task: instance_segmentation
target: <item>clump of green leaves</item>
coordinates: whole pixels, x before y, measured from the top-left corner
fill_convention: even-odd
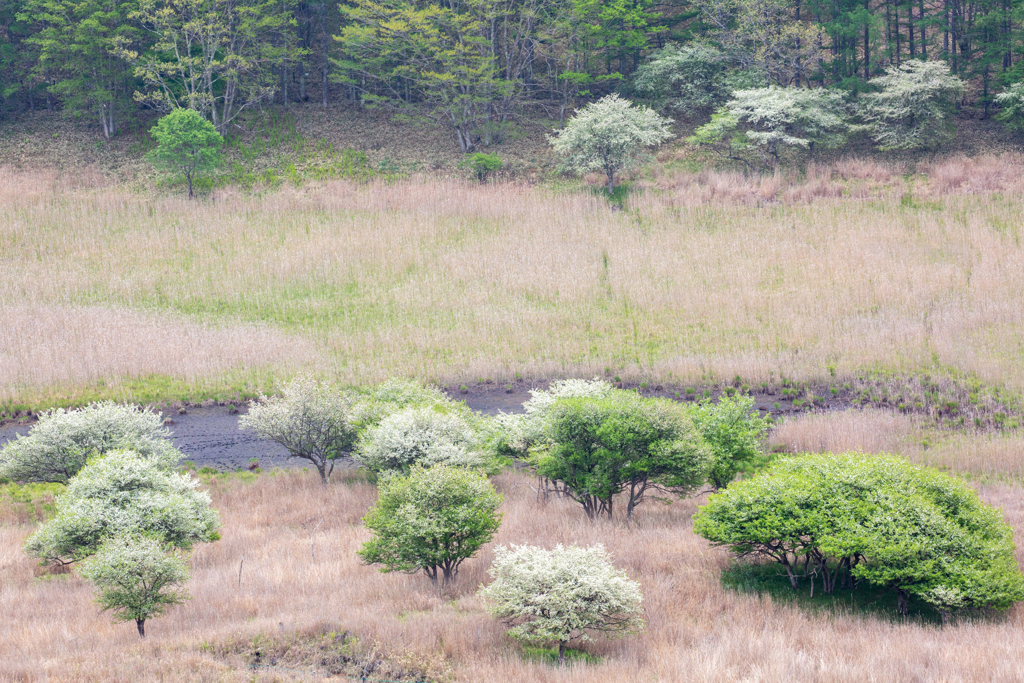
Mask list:
[[[670,44],[652,54],[647,62],[638,69],[633,78],[633,86],[638,92],[654,99],[662,106],[688,116],[717,107],[724,103],[733,91],[766,85],[762,76],[758,72],[748,69],[736,69],[732,59],[720,49],[703,43],[692,43],[685,45]]]
[[[995,117],[1012,130],[1024,130],[1024,81],[1011,84],[1004,92],[994,98],[1002,109]]]
[[[630,101],[613,94],[588,105],[569,120],[564,128],[548,137],[555,151],[564,157],[563,166],[566,170],[581,174],[593,171],[602,172],[607,178],[608,193],[613,194],[616,173],[643,158],[645,149],[659,145],[674,136],[669,129],[672,120],[660,116],[650,108],[633,106]]]
[[[447,586],[455,579],[462,562],[475,554],[482,546],[490,541],[500,526],[501,514],[497,511],[503,499],[483,474],[472,470],[442,466],[426,469],[414,466],[408,475],[388,474],[381,478],[378,500],[363,519],[364,524],[374,535],[357,553],[366,564],[380,564],[383,572],[399,571],[409,573],[423,571],[435,585]]]
[[[158,146],[147,155],[147,159],[158,168],[172,173],[184,175],[188,186],[188,196],[191,200],[194,196],[194,184],[200,175],[216,169],[221,164],[221,149],[223,145],[223,139],[212,123],[204,119],[195,110],[180,108],[173,111],[160,119],[150,132]]]
[[[552,551],[530,545],[495,548],[495,558],[489,571],[493,581],[479,592],[487,602],[489,612],[509,625],[508,635],[526,644],[544,646],[557,643],[560,663],[565,664],[565,648],[573,641],[591,641],[595,632],[620,637],[636,633],[643,628],[641,586],[612,564],[610,556],[601,545],[588,548],[556,546]]]
[[[499,170],[503,167],[503,162],[497,154],[490,154],[479,152],[471,154],[467,159],[466,163],[473,171],[478,181],[482,184],[486,183],[489,175]]]
[[[754,408],[754,400],[747,396],[728,397],[723,395],[717,403],[704,401],[692,408],[690,414],[698,431],[711,451],[711,464],[708,471],[707,481],[716,490],[724,488],[743,470],[758,464],[758,460],[764,457],[763,438],[770,425],[769,419],[759,415]]]
[[[1005,609],[1024,597],[1024,577],[1017,566],[1012,531],[996,510],[980,502],[977,493],[963,482],[935,470],[914,466],[901,457],[885,456],[820,454],[781,459],[766,473],[730,485],[724,492],[712,496],[694,520],[694,531],[716,545],[724,545],[741,556],[765,558],[781,564],[795,589],[803,578],[820,582],[824,593],[831,594],[838,588],[851,588],[861,581],[897,590],[897,609],[905,615],[911,594],[934,606],[946,620],[955,610],[973,608]]]
[[[104,611],[113,611],[116,621],[135,621],[140,638],[145,636],[145,623],[148,619],[163,614],[169,606],[182,603],[188,599],[188,594],[179,588],[189,579],[188,566],[184,559],[165,552],[157,540],[145,537],[119,536],[105,541],[96,553],[83,564],[80,573],[82,577],[94,583],[97,588],[97,602]]]

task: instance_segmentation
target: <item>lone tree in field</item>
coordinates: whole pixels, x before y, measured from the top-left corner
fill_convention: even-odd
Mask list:
[[[261,438],[276,442],[287,450],[290,457],[306,459],[315,466],[324,485],[328,484],[337,459],[349,453],[355,443],[357,431],[349,417],[354,400],[353,395],[319,383],[310,377],[299,377],[282,388],[282,396],[262,396],[239,421],[239,429],[252,429]]]
[[[509,635],[524,643],[539,646],[557,644],[560,664],[565,664],[565,649],[573,640],[592,641],[592,632],[621,637],[635,633],[643,628],[640,585],[613,566],[603,545],[587,548],[557,546],[551,551],[535,546],[513,546],[495,548],[495,558],[489,572],[494,581],[480,591],[492,615],[510,625]]]
[[[631,392],[617,392],[608,398],[561,398],[550,408],[547,419],[551,447],[536,459],[537,475],[562,483],[565,492],[582,505],[588,518],[593,519],[603,514],[612,517],[614,496],[621,493],[627,494],[627,517],[632,520],[635,508],[654,492],[668,492],[682,497],[705,483],[712,455],[683,407],[667,399],[644,399]]]
[[[606,175],[608,194],[614,193],[614,180],[617,172],[642,158],[645,149],[657,146],[674,136],[669,130],[672,120],[660,116],[653,110],[644,106],[634,107],[631,102],[612,94],[588,105],[569,120],[563,129],[548,137],[556,152],[565,157],[564,168],[580,174],[598,170]]]
[[[442,466],[428,468],[414,467],[408,476],[386,475],[381,482],[378,500],[363,519],[365,525],[374,535],[357,553],[366,564],[382,564],[381,572],[398,571],[412,573],[423,570],[436,586],[440,580],[442,588],[454,580],[462,562],[473,555],[493,537],[500,525],[502,515],[497,510],[503,499],[483,474],[471,470]]]
[[[218,514],[211,508],[208,494],[197,490],[198,481],[187,475],[160,468],[151,460],[131,451],[114,451],[89,463],[69,483],[65,492],[56,498],[56,514],[26,540],[25,549],[29,554],[51,562],[68,564],[90,557],[110,538],[127,535],[144,535],[156,539],[166,547],[187,550],[199,543],[217,540]]]
[[[77,410],[56,409],[42,413],[27,436],[21,436],[5,445],[0,452],[0,477],[23,482],[51,482],[65,484],[85,466],[87,458],[117,450],[128,449],[150,459],[158,466],[168,470],[174,468],[182,456],[169,440],[170,433],[163,425],[161,415],[148,409],[109,402],[98,402]]]
[[[193,109],[178,108],[161,118],[150,131],[158,146],[146,156],[154,166],[172,173],[182,173],[188,182],[188,199],[194,198],[194,180],[201,174],[213,170],[219,166],[221,160],[220,151],[223,144],[223,138],[213,125]]]
[[[164,613],[167,607],[184,602],[189,596],[182,590],[177,590],[190,578],[185,560],[165,552],[158,541],[151,538],[121,536],[107,540],[91,558],[85,562],[80,572],[82,577],[94,583],[97,588],[97,601],[104,611],[113,610],[116,621],[135,621],[140,638],[145,636],[145,621]]]

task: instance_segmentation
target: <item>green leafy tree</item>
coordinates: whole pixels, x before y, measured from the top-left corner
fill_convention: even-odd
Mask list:
[[[351,452],[357,437],[357,430],[352,419],[352,407],[356,400],[355,395],[317,382],[311,377],[299,377],[282,387],[280,396],[261,396],[239,420],[239,429],[252,429],[261,438],[276,442],[287,450],[290,457],[308,460],[317,470],[323,484],[327,486],[337,460]]]
[[[467,469],[440,466],[427,469],[415,466],[407,476],[393,474],[385,476],[380,483],[378,500],[363,519],[365,525],[375,536],[363,545],[358,554],[365,563],[382,565],[381,572],[398,571],[412,573],[422,570],[435,585],[446,586],[454,580],[463,561],[473,556],[482,546],[490,541],[500,526],[501,514],[497,511],[503,499],[483,474]]]
[[[97,586],[97,602],[104,611],[113,611],[116,621],[135,621],[140,638],[145,636],[145,621],[164,613],[168,607],[185,602],[190,596],[179,588],[188,581],[189,575],[187,563],[181,558],[166,553],[157,540],[144,537],[118,536],[105,541],[94,555],[83,563],[80,574]]]
[[[499,170],[504,166],[498,154],[489,154],[477,152],[471,155],[468,159],[468,164],[473,171],[478,181],[482,184],[486,183],[489,175]]]
[[[153,537],[166,547],[187,550],[196,544],[216,540],[219,524],[217,513],[211,508],[208,494],[197,490],[199,482],[191,477],[156,466],[153,461],[133,451],[114,451],[88,463],[68,484],[67,489],[56,498],[56,515],[26,540],[25,549],[29,554],[51,562],[67,564],[81,560],[94,554],[103,542],[113,537],[133,534]]]
[[[753,399],[745,396],[728,397],[723,395],[717,403],[709,401],[701,403],[690,412],[695,425],[711,452],[711,464],[708,474],[708,482],[717,490],[724,488],[745,468],[755,464],[763,455],[762,440],[770,425],[769,420],[756,413]]]
[[[952,136],[953,126],[952,116],[958,99],[964,92],[964,83],[952,74],[945,63],[914,60],[887,68],[886,75],[869,80],[869,85],[879,88],[879,92],[865,94],[861,112],[867,123],[873,139],[881,150],[910,150],[935,147]]]
[[[767,472],[749,480],[732,483],[723,493],[712,496],[694,520],[694,531],[716,545],[725,545],[741,556],[765,556],[784,566],[794,589],[802,575],[820,579],[825,593],[863,581],[897,590],[897,610],[906,614],[910,596],[916,596],[933,605],[946,621],[953,610],[964,608],[1004,609],[1024,597],[1024,578],[1017,565],[1011,531],[997,511],[981,503],[976,492],[963,482],[936,471],[912,465],[900,457],[821,454],[782,459]]]
[[[668,128],[673,122],[646,107],[634,107],[631,102],[613,94],[589,105],[573,116],[563,129],[548,137],[555,151],[564,157],[564,168],[579,173],[599,171],[606,175],[609,195],[614,192],[614,180],[617,172],[641,159],[646,148],[654,147],[674,136]]]
[[[193,182],[200,174],[214,170],[221,162],[220,152],[224,140],[212,124],[204,119],[193,109],[176,109],[162,118],[150,131],[158,146],[146,156],[155,166],[170,172],[183,174],[187,180],[189,200],[194,197]]]
[[[277,69],[291,57],[297,56],[289,31],[295,20],[288,12],[293,3],[278,0],[139,0],[138,9],[129,15],[152,37],[152,44],[143,50],[123,43],[115,54],[135,66],[135,73],[147,86],[134,94],[137,100],[161,110],[191,109],[212,122],[218,133],[226,135],[230,124],[244,111],[273,98],[277,84]]]
[[[176,466],[182,455],[170,442],[170,432],[163,424],[161,414],[146,408],[99,401],[77,410],[55,409],[41,413],[39,419],[26,436],[19,436],[0,449],[0,476],[16,481],[67,483],[84,467],[88,459],[116,450],[128,449],[152,460],[155,466],[168,470]]]
[[[710,122],[697,129],[687,142],[699,146],[707,146],[720,155],[750,165],[749,156],[753,153],[762,160],[764,165],[775,169],[778,165],[781,151],[786,148],[809,148],[815,145],[834,147],[844,144],[849,127],[843,93],[819,89],[784,88],[771,86],[767,88],[735,91],[728,103],[717,111]]]
[[[123,47],[138,44],[142,37],[137,27],[127,17],[135,8],[135,2],[117,2],[113,0],[30,0],[23,7],[23,18],[36,23],[36,29],[29,40],[39,51],[33,70],[36,76],[49,82],[49,91],[61,99],[64,112],[81,117],[87,117],[99,122],[105,138],[109,139],[117,134],[120,118],[129,112],[131,78],[129,65],[115,53]]]
[[[593,519],[603,514],[612,517],[614,495],[627,493],[627,516],[631,521],[635,509],[650,493],[659,491],[684,496],[705,482],[711,458],[708,449],[684,409],[674,402],[664,399],[646,399],[624,392],[608,399],[580,398],[559,400],[551,408],[549,419],[550,450],[537,458],[537,474],[562,483],[566,493],[582,505],[587,517]]]
[[[508,635],[524,643],[542,646],[557,644],[560,664],[565,664],[565,648],[574,640],[591,641],[593,632],[622,637],[639,632],[644,626],[642,618],[642,596],[639,584],[629,579],[623,571],[615,568],[603,546],[584,548],[558,545],[551,550],[530,546],[499,547],[495,549],[495,558],[489,570],[493,582],[480,590],[491,614],[509,625]]]

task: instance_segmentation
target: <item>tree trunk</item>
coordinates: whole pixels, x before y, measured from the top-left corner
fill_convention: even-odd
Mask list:
[[[902,589],[897,589],[897,609],[899,614],[903,616],[907,616],[909,609],[909,593]]]
[[[563,641],[559,641],[559,665],[564,666],[565,662],[565,657],[566,643]]]
[[[186,174],[188,185],[188,199],[193,199],[194,197],[193,181],[191,172],[186,172]]]
[[[136,622],[138,632],[141,637],[145,637],[145,630],[144,626],[145,622],[145,619],[137,619]]]
[[[607,175],[608,179],[607,189],[610,196],[614,193],[614,171],[608,171]]]

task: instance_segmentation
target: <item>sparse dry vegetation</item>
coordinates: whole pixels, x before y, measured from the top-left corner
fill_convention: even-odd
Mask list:
[[[723,587],[721,572],[732,565],[725,551],[713,550],[689,530],[698,499],[640,509],[634,528],[616,521],[592,523],[569,501],[538,502],[527,476],[505,473],[494,480],[505,496],[504,521],[494,543],[606,545],[616,563],[643,588],[646,632],[626,641],[599,641],[585,647],[597,660],[563,668],[531,658],[508,638],[475,593],[492,558],[492,545],[465,564],[451,595],[439,594],[424,575],[383,574],[359,563],[355,552],[368,535],[359,521],[375,498],[373,486],[352,477],[323,488],[311,471],[240,478],[215,477],[210,486],[214,504],[223,514],[223,539],[196,549],[188,589],[194,598],[155,622],[141,645],[133,627],[114,623],[92,605],[92,588],[73,574],[35,577],[34,564],[19,548],[34,525],[8,516],[0,531],[0,610],[19,616],[0,625],[0,680],[96,680],[235,681],[254,680],[247,666],[257,662],[295,669],[351,672],[367,666],[382,678],[389,674],[457,681],[765,681],[1016,681],[1024,667],[1018,644],[1023,614],[1018,606],[1002,617],[978,617],[944,629],[927,620],[893,618],[884,599],[873,611],[849,613],[849,607],[814,610],[784,600]],[[1004,507],[1007,522],[1024,529],[1024,510],[1017,486],[981,486],[983,500]],[[306,680],[303,675],[261,670],[255,681]],[[311,541],[309,532],[322,519]]]

